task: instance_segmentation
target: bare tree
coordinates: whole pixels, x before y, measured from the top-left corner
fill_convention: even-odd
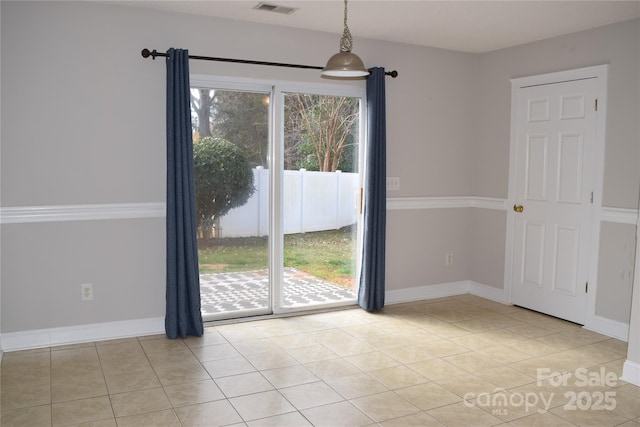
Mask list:
[[[306,130],[306,135],[313,147],[320,171],[336,171],[347,146],[352,127],[358,121],[358,104],[356,99],[347,97],[303,94],[290,94],[292,101],[297,108],[300,119]]]

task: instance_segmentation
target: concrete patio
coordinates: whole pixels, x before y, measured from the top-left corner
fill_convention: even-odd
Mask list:
[[[217,315],[239,311],[255,310],[268,307],[269,299],[269,290],[268,269],[242,272],[201,274],[200,280],[202,315]],[[289,308],[357,301],[357,294],[348,288],[323,280],[294,268],[284,268],[283,306]]]

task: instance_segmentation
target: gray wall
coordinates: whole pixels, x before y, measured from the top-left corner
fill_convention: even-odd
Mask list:
[[[140,319],[161,316],[164,311],[164,219],[129,219],[106,221],[74,221],[54,223],[16,224],[4,225],[2,232],[3,274],[2,298],[6,303],[1,312],[4,317],[3,326],[17,330],[31,330],[54,327],[72,326],[78,324]],[[80,301],[80,287],[82,283],[94,283],[94,300],[84,302]]]
[[[503,290],[505,261],[506,227],[506,212],[486,209],[471,209],[471,210],[471,234],[470,251],[472,255],[470,262],[470,277],[476,282],[494,287]]]
[[[431,285],[468,280],[470,276],[470,262],[471,256],[469,244],[471,232],[471,209],[452,209],[406,210],[392,210],[387,213],[387,244],[386,251],[387,269],[386,290],[395,290],[427,285]],[[445,266],[445,255],[448,251],[454,253],[454,263],[450,266]]]
[[[185,47],[195,54],[321,65],[338,47],[339,34],[320,33],[89,2],[0,2],[2,55],[1,202],[3,207],[108,203],[164,202],[164,70],[163,60],[141,59],[141,48]],[[637,207],[638,159],[638,126],[625,117],[625,109],[639,109],[629,92],[638,93],[637,48],[633,54],[627,52],[638,40],[638,20],[571,36],[483,55],[479,55],[355,38],[355,49],[369,66],[379,65],[400,71],[400,78],[387,80],[388,176],[400,176],[402,189],[389,197],[470,196],[506,197],[508,169],[509,77],[611,62],[610,121],[604,198],[610,206]],[[164,316],[164,227],[162,218],[128,220],[80,221],[2,225],[1,324],[2,333]],[[388,216],[387,289],[392,290],[470,279],[501,289],[503,284],[506,212],[481,209],[391,210]],[[316,82],[323,82],[314,71],[279,69],[193,61],[191,73]],[[89,282],[95,285],[95,301],[80,302],[78,285]],[[454,266],[444,266],[444,253],[455,251]],[[578,45],[570,60],[557,52]],[[533,51],[539,61],[526,60]]]
[[[627,224],[603,222],[601,230],[600,249],[600,259],[598,275],[598,292],[596,304],[596,315],[625,323],[629,322],[631,310],[631,299],[634,275],[636,240],[635,236],[636,226]]]

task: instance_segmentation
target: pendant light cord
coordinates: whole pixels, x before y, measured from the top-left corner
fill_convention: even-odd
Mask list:
[[[340,42],[340,52],[351,52],[352,46],[352,37],[349,29],[347,23],[348,10],[347,7],[347,0],[345,0],[344,3],[345,4],[344,11],[344,26],[343,35]]]

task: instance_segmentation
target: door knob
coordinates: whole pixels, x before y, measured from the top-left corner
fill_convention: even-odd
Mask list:
[[[514,211],[518,213],[522,213],[524,209],[525,208],[521,205],[514,205],[513,208]]]

